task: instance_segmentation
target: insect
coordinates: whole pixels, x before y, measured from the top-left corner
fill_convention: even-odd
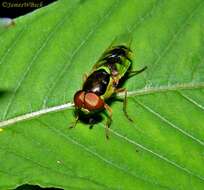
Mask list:
[[[112,45],[104,52],[99,60],[93,67],[89,75],[85,75],[83,84],[82,89],[76,92],[74,96],[74,103],[77,113],[82,112],[85,114],[92,115],[105,109],[107,112],[106,133],[106,138],[109,138],[108,130],[111,124],[112,118],[112,110],[110,106],[106,102],[111,96],[120,92],[125,92],[125,95],[123,103],[123,111],[128,120],[133,121],[128,115],[126,110],[127,100],[127,89],[119,87],[121,79],[126,75],[128,79],[129,78],[143,71],[147,68],[146,66],[140,70],[134,72],[131,68],[132,62],[131,56],[132,58],[132,51],[127,44],[122,43],[117,45]],[[75,124],[70,127],[75,127],[79,119],[79,114],[77,114]]]

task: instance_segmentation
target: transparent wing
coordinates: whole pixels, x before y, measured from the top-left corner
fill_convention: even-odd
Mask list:
[[[93,67],[93,70],[95,70],[95,69],[100,67],[103,66],[104,62],[104,58],[108,55],[109,55],[109,53],[113,48],[121,46],[125,46],[126,47],[131,51],[130,47],[132,42],[132,34],[130,33],[125,33],[127,34],[123,34],[116,37],[114,39],[107,49],[104,51],[102,55]]]

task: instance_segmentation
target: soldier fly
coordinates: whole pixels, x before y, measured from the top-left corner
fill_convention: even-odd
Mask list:
[[[89,75],[85,76],[83,85],[81,90],[77,91],[74,96],[74,104],[77,112],[82,112],[89,115],[94,114],[101,111],[105,109],[108,115],[106,126],[106,138],[109,138],[108,132],[108,128],[110,127],[112,119],[112,110],[109,105],[105,101],[108,99],[114,94],[121,92],[125,92],[123,107],[123,111],[128,120],[133,121],[128,115],[126,110],[127,98],[127,89],[119,87],[120,81],[126,74],[128,78],[133,76],[144,71],[147,67],[146,66],[140,70],[136,71],[131,70],[132,61],[131,56],[132,58],[132,51],[128,45],[124,44],[120,44],[118,45],[112,45],[104,52],[99,60],[93,67]],[[75,127],[79,119],[79,114],[76,115],[76,121],[72,127]]]

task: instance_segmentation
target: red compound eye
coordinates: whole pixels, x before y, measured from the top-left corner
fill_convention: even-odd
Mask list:
[[[104,102],[99,96],[94,93],[90,93],[92,92],[88,93],[85,94],[84,105],[85,108],[90,111],[95,110],[102,109],[104,106]]]
[[[77,91],[74,96],[74,103],[77,108],[79,108],[83,107],[84,103],[85,96],[85,92],[81,90],[79,91]]]

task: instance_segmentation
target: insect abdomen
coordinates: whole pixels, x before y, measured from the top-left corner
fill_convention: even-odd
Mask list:
[[[95,71],[87,78],[87,79],[84,84],[83,87],[83,91],[88,92],[92,92],[100,96],[104,94],[105,93],[110,80],[110,74],[108,74],[104,69],[100,69]]]
[[[127,47],[123,45],[119,45],[121,46],[115,46],[106,51],[102,56],[98,63],[96,64],[95,69],[99,68],[102,66],[108,67],[110,69],[110,73],[112,77],[122,78],[122,77],[126,72],[129,68],[131,64],[131,50]]]

